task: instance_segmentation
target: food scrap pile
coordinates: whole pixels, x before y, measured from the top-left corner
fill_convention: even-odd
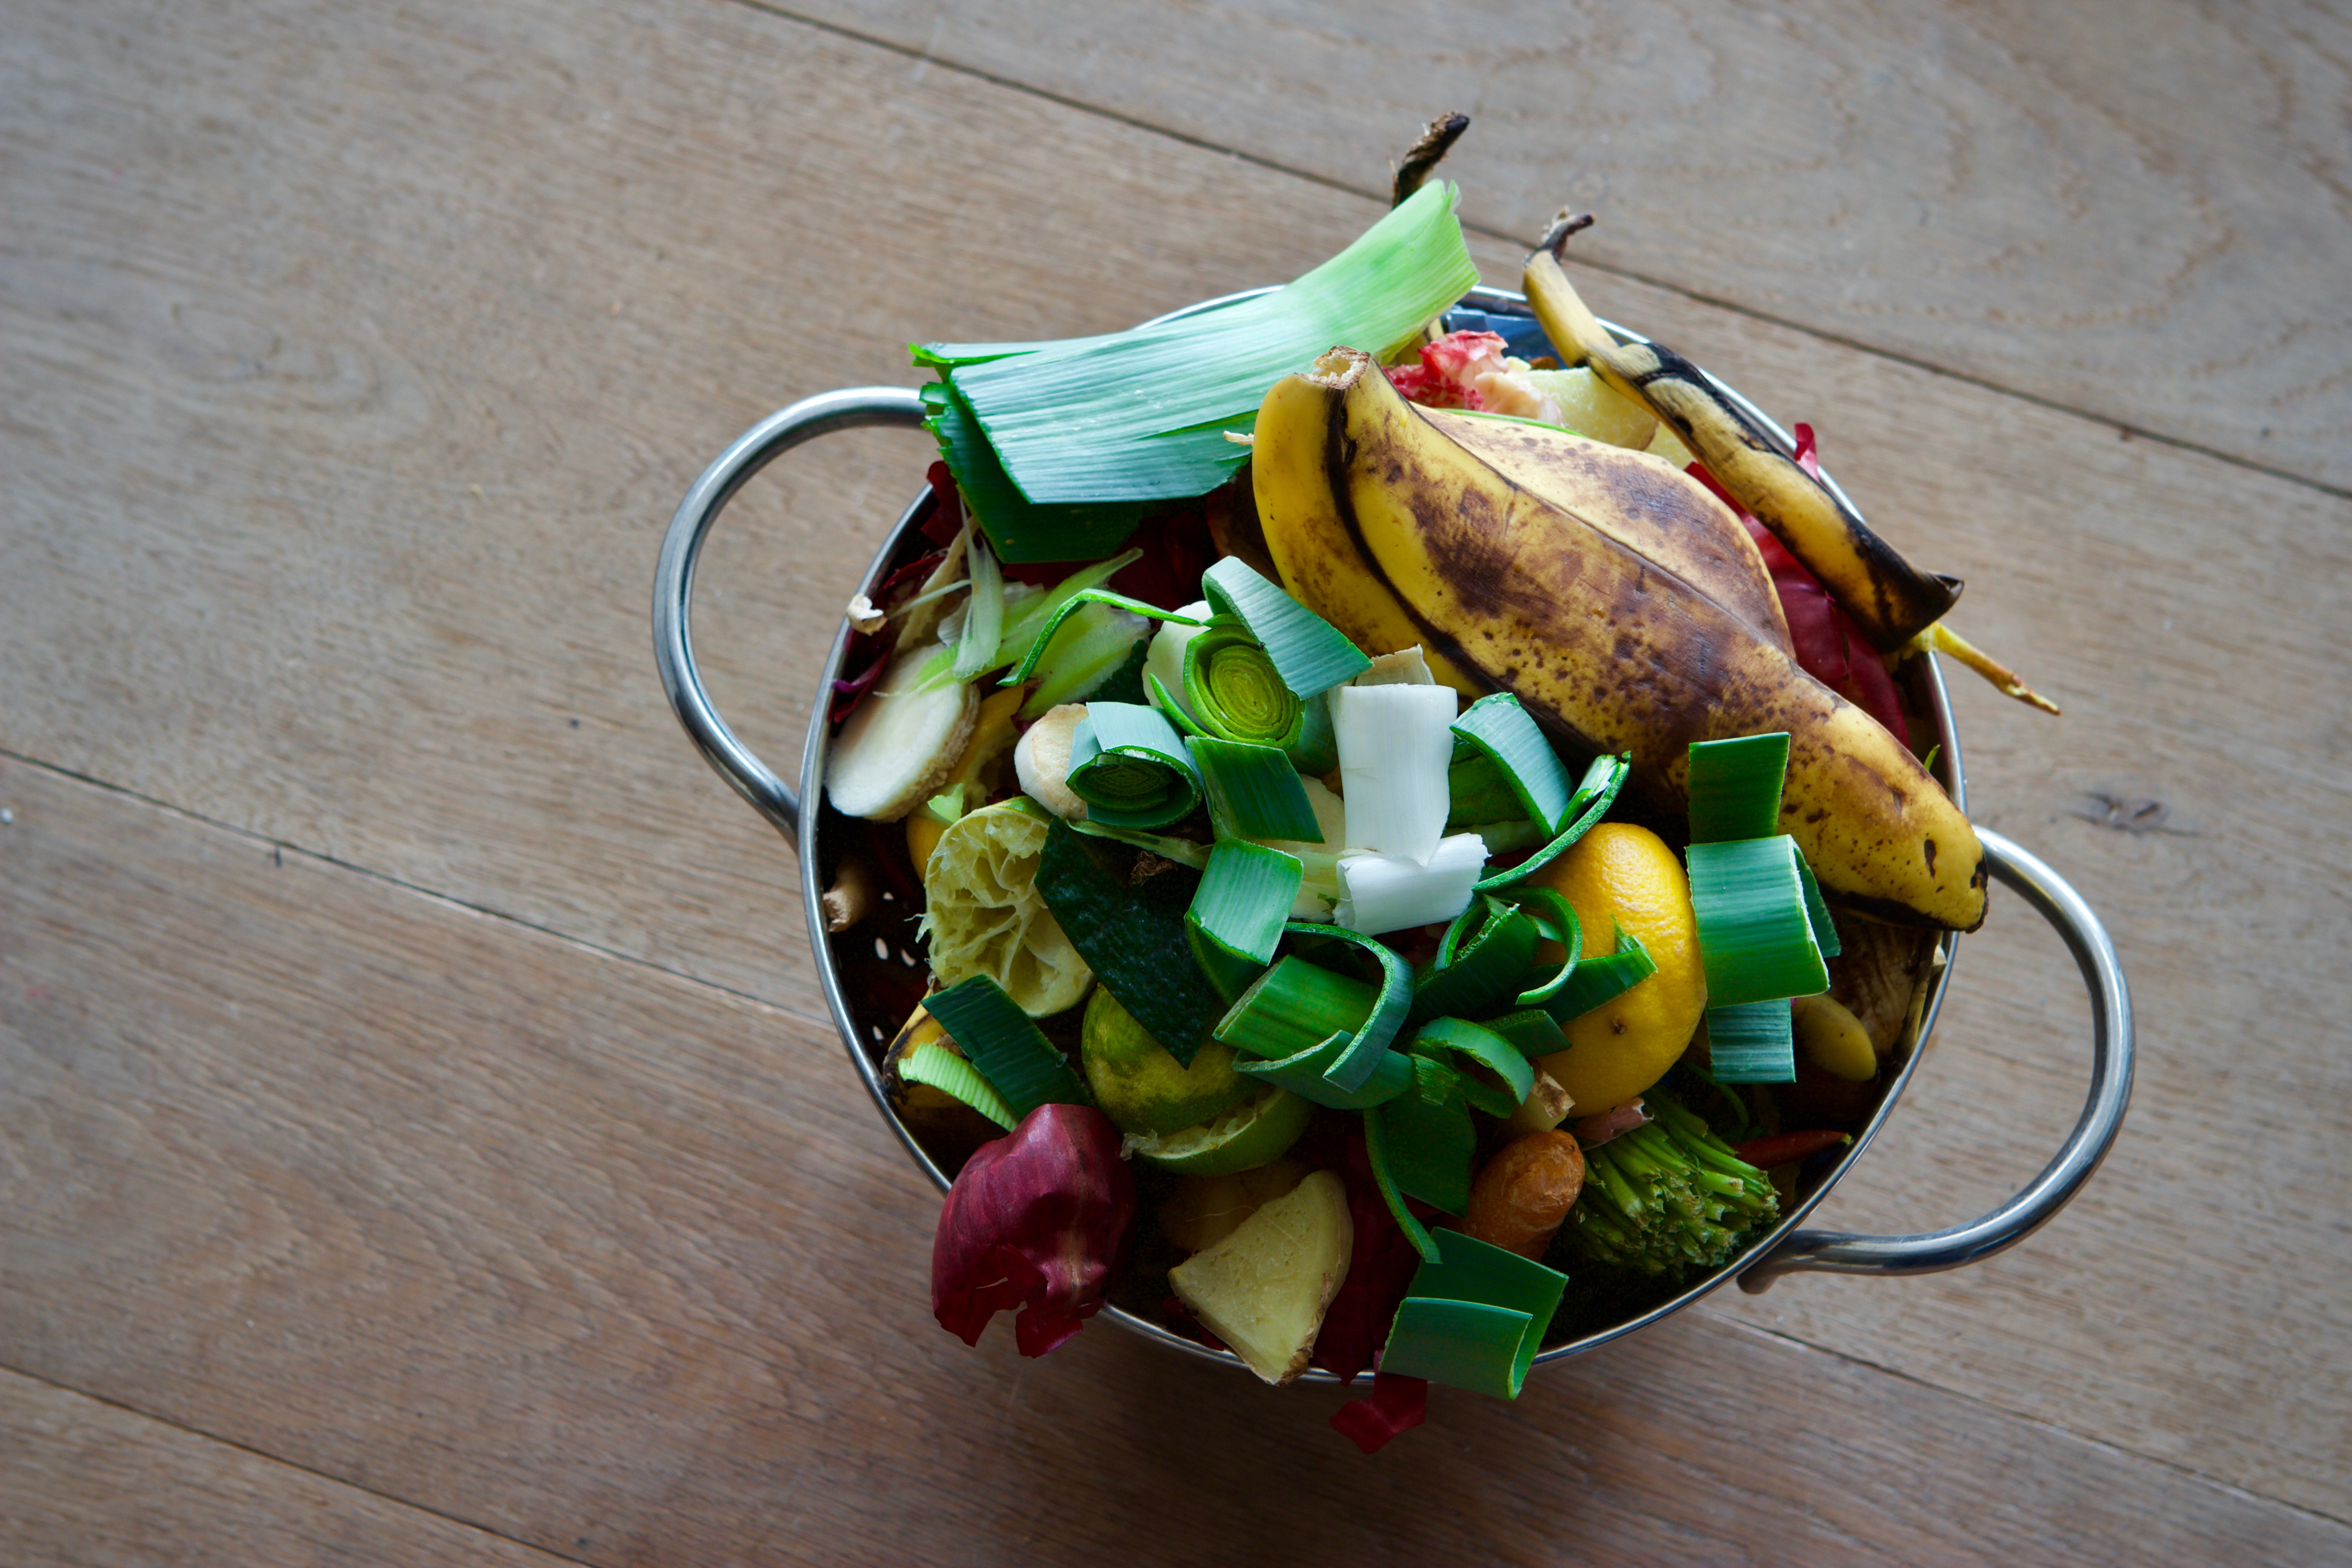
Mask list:
[[[1419,1420],[1430,1381],[1515,1398],[1539,1347],[1620,1323],[1737,1258],[1827,1165],[1874,1103],[1912,1002],[1926,933],[1982,921],[1986,874],[1975,834],[1916,754],[1891,662],[1959,642],[1940,626],[1959,584],[1915,572],[1824,489],[1807,450],[1784,452],[1667,350],[1621,345],[1587,313],[1558,265],[1565,224],[1528,260],[1526,317],[1454,310],[1475,278],[1443,183],[1423,184],[1339,257],[1285,289],[1106,338],[918,349],[940,456],[923,553],[860,600],[825,786],[831,810],[876,826],[835,870],[837,930],[869,915],[856,889],[894,879],[919,896],[929,983],[885,1063],[903,1120],[954,1177],[933,1251],[934,1311],[968,1342],[1007,1310],[1023,1354],[1052,1351],[1108,1300],[1234,1354],[1266,1382],[1377,1373],[1333,1423],[1369,1451]]]

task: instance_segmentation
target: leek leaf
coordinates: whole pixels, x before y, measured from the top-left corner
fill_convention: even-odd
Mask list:
[[[1199,784],[1184,743],[1157,710],[1143,706],[1099,702],[1091,704],[1076,730],[1066,779],[1069,788],[1087,803],[1089,818],[1112,826],[1139,828],[1162,827],[1188,815],[1200,801]]]
[[[934,1041],[926,1040],[907,1052],[898,1062],[898,1072],[902,1082],[922,1084],[936,1088],[1010,1131],[1016,1129],[1020,1119],[1014,1116],[1007,1103],[969,1061]]]
[[[1271,963],[1304,875],[1302,866],[1293,856],[1238,839],[1227,839],[1214,847],[1187,913],[1187,926],[1223,950],[1246,959],[1261,969]]]
[[[1812,927],[1800,874],[1801,857],[1791,837],[1783,836],[1691,845],[1687,853],[1692,900],[1710,1003],[1724,1007],[1822,992],[1828,988],[1828,974]]]
[[[1507,1118],[1527,1098],[1534,1085],[1534,1068],[1524,1053],[1495,1028],[1455,1017],[1440,1017],[1420,1026],[1408,1048],[1413,1054],[1435,1058],[1454,1058],[1454,1066],[1462,1075],[1462,1091],[1473,1107],[1498,1118]],[[1480,1072],[1469,1070],[1473,1065],[1502,1080],[1502,1091]]]
[[[1053,1102],[1092,1106],[1093,1099],[1064,1057],[990,976],[973,975],[925,999],[924,1006],[955,1041],[968,1061],[1002,1097],[1016,1123],[1040,1104]]]
[[[1143,510],[1139,503],[1036,506],[1013,485],[967,405],[944,383],[922,388],[927,426],[936,437],[967,509],[1003,561],[1023,563],[1095,559],[1116,552],[1133,531]]]
[[[1542,1004],[1544,1012],[1562,1024],[1595,1010],[1656,972],[1656,964],[1636,937],[1617,926],[1612,952],[1604,956],[1584,958],[1555,993]]]
[[[1221,838],[1278,839],[1310,844],[1321,843],[1325,836],[1299,776],[1282,752],[1275,747],[1194,736],[1184,742],[1206,799],[1216,833]]]
[[[1718,1083],[1794,1082],[1792,1010],[1786,999],[1707,1008],[1706,1015],[1710,1057],[1709,1076]]]
[[[1026,649],[1018,665],[998,684],[1011,687],[1027,679],[1036,668],[1065,620],[1087,603],[1108,605],[1147,618],[1192,624],[1189,617],[1105,589],[1087,588],[1076,593],[1056,606]]]
[[[1688,747],[1688,819],[1693,844],[1768,837],[1777,833],[1790,744],[1789,732],[1781,731],[1692,744]]]
[[[1454,721],[1452,731],[1491,763],[1507,783],[1522,808],[1517,813],[1496,813],[1485,820],[1499,820],[1507,816],[1524,816],[1543,826],[1548,834],[1556,834],[1568,826],[1574,790],[1556,753],[1517,697],[1504,691],[1480,699]]]
[[[1402,1306],[1379,1364],[1382,1373],[1423,1377],[1507,1399],[1517,1398],[1564,1293],[1567,1275],[1454,1230],[1436,1234]]]
[[[1237,617],[1262,646],[1286,689],[1301,700],[1314,698],[1370,668],[1370,659],[1333,626],[1236,557],[1229,556],[1211,565],[1202,577],[1203,595],[1220,614]]]
[[[1368,1163],[1377,1187],[1403,1235],[1426,1262],[1437,1262],[1441,1256],[1436,1242],[1428,1229],[1409,1208],[1390,1167],[1390,1152],[1385,1127],[1377,1115],[1368,1114],[1363,1118]]]
[[[1544,867],[1579,841],[1604,815],[1617,796],[1631,771],[1630,753],[1602,756],[1595,760],[1579,784],[1567,809],[1568,824],[1545,847],[1517,866],[1486,877],[1475,885],[1479,891],[1490,891],[1514,885]]]

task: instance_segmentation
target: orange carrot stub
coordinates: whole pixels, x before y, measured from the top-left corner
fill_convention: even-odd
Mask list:
[[[1478,1172],[1460,1228],[1466,1235],[1532,1259],[1539,1259],[1576,1200],[1585,1178],[1585,1162],[1578,1140],[1570,1132],[1556,1130],[1528,1134],[1502,1147]]]

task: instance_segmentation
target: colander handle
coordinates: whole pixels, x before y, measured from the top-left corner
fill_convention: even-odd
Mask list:
[[[2133,1019],[2126,984],[2112,941],[2101,921],[2083,898],[2045,863],[1998,834],[1979,829],[1992,875],[2021,894],[2059,931],[2081,968],[2093,1008],[2093,1070],[2089,1095],[2074,1131],[2039,1175],[2008,1202],[1971,1223],[1919,1236],[1872,1237],[1809,1230],[1795,1231],[1738,1276],[1742,1290],[1759,1294],[1781,1274],[1807,1271],[1888,1276],[1927,1273],[1964,1266],[2013,1246],[2049,1220],[2092,1174],[2115,1142],[2126,1108],[2134,1070]]]
[[[677,510],[664,539],[657,562],[653,606],[655,654],[664,688],[681,724],[702,755],[751,805],[797,846],[800,803],[796,791],[739,740],[713,706],[699,677],[691,641],[690,604],[695,564],[708,530],[742,485],[786,450],[821,436],[866,426],[919,426],[924,414],[919,393],[909,389],[877,386],[838,390],[806,398],[769,416],[740,436],[703,472]]]

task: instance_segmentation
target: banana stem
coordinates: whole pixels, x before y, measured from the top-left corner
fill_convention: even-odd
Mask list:
[[[2059,707],[2030,688],[2011,670],[1972,645],[1939,620],[1920,632],[1906,649],[1906,653],[1933,650],[1947,653],[1987,680],[2003,694],[2056,717],[2063,712]]]
[[[1457,111],[1449,111],[1428,124],[1398,166],[1392,184],[1392,207],[1403,205],[1421,186],[1470,124],[1469,117]]]

